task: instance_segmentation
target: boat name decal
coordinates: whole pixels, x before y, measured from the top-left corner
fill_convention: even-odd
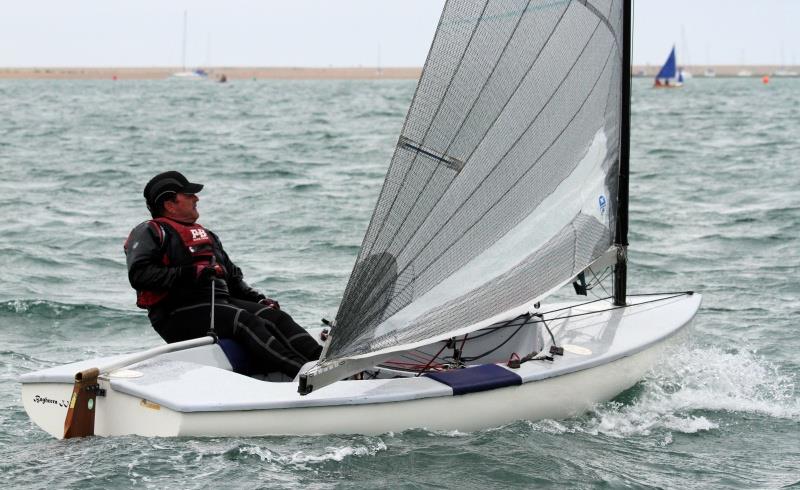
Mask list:
[[[60,400],[60,401],[52,399],[38,395],[33,396],[33,403],[38,403],[46,405],[50,404],[59,406],[60,407],[68,407],[69,403],[65,400]]]

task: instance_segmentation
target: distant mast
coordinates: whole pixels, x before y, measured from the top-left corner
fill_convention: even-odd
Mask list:
[[[186,48],[187,26],[187,22],[188,14],[186,10],[184,10],[183,26],[182,47],[182,71],[185,72],[186,70]]]
[[[209,74],[204,70],[199,68],[189,71],[187,69],[186,54],[187,56],[187,44],[188,22],[188,11],[184,9],[183,18],[182,47],[181,62],[181,71],[172,74],[170,78],[174,79],[193,80],[206,80]],[[210,36],[209,38],[209,46],[210,44]]]
[[[378,42],[377,47],[377,67],[376,72],[378,77],[382,76],[381,54],[381,46],[380,42]]]

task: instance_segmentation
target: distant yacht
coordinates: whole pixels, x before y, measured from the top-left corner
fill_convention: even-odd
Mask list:
[[[203,80],[208,79],[208,74],[205,70],[201,69],[198,69],[190,71],[184,71],[173,73],[170,78],[184,79]]]
[[[170,78],[185,80],[204,80],[208,79],[208,74],[204,69],[186,70],[186,48],[187,26],[187,17],[188,19],[187,11],[184,11],[182,46],[182,70],[179,72],[173,73]]]
[[[715,68],[707,67],[704,72],[704,76],[708,78],[711,78],[716,77],[716,73],[714,69]]]
[[[740,70],[737,74],[738,77],[750,77],[754,74],[749,70],[743,69],[744,70]]]

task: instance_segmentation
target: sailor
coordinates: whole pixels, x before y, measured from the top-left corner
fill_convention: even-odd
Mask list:
[[[278,302],[251,288],[243,279],[242,271],[230,260],[216,234],[198,224],[197,195],[203,188],[203,184],[191,183],[178,171],[168,171],[155,176],[146,184],[143,195],[153,219],[143,222],[133,229],[124,245],[130,283],[137,293],[137,306],[147,309],[152,326],[166,342],[170,343],[206,336],[210,331],[212,286],[214,290],[214,318],[213,333],[221,338],[233,338],[248,351],[264,373],[279,371],[293,378],[305,362],[320,358],[321,346],[281,308]]]

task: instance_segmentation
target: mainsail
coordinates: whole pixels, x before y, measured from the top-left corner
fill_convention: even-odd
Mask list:
[[[443,13],[365,238],[341,302],[322,365],[403,349],[416,343],[484,327],[506,311],[528,305],[566,283],[614,247],[620,145],[623,0],[447,0]]]
[[[667,59],[662,67],[656,76],[656,80],[675,80],[680,76],[677,70],[676,58],[674,45]]]

